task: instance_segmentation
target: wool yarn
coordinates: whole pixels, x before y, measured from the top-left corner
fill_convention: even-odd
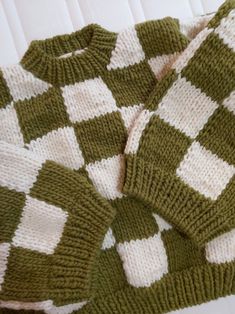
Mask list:
[[[127,29],[117,34],[107,31],[94,23],[70,35],[59,36],[43,41],[33,41],[20,64],[0,69],[1,107],[0,111],[1,199],[2,232],[1,237],[1,308],[45,310],[48,314],[61,311],[68,313],[85,305],[105,284],[99,284],[99,263],[103,268],[106,264],[98,259],[101,254],[115,245],[111,227],[117,209],[109,201],[124,197],[118,185],[120,166],[123,162],[123,153],[128,132],[135,117],[141,109],[145,100],[156,83],[164,66],[186,47],[188,40],[180,31],[178,20],[167,18],[162,20],[143,23]],[[117,254],[117,261],[122,269],[120,258]]]
[[[1,242],[1,273],[0,306],[4,309],[53,313],[162,313],[234,293],[234,258],[233,253],[234,235],[216,233],[215,239],[209,238],[205,246],[170,219],[155,204],[129,187],[129,179],[139,182],[137,175],[130,166],[129,148],[136,145],[137,159],[139,142],[144,143],[148,112],[161,93],[166,94],[172,83],[172,71],[168,72],[171,64],[175,61],[181,63],[186,52],[179,57],[190,41],[181,32],[182,27],[176,19],[166,19],[138,24],[117,34],[109,32],[96,25],[91,25],[76,33],[47,40],[32,42],[20,65],[1,69],[0,81],[1,105],[0,117],[3,126],[0,131],[0,170],[2,174],[0,181],[2,206],[0,206],[4,224],[8,226]],[[201,46],[200,39],[208,28],[214,29],[233,14],[234,1],[228,1],[219,10],[206,29],[199,33],[189,46]],[[155,197],[155,186],[160,182],[152,180],[146,171],[141,181],[144,196],[146,188]],[[170,152],[162,136],[157,145],[150,143],[145,153],[150,158],[155,154],[155,150]],[[167,164],[169,172],[175,165],[159,159],[163,170]],[[183,99],[186,88],[180,87],[177,96]],[[127,148],[127,169],[123,154],[128,136]],[[161,189],[171,201],[170,190],[164,191],[165,184]],[[188,201],[182,193],[180,197],[182,206]],[[199,103],[205,100],[199,93],[195,97]],[[134,134],[138,137],[139,127],[142,131],[137,145]],[[177,142],[172,141],[172,151],[177,152],[173,145]],[[198,124],[197,115],[193,122]],[[215,183],[215,191],[219,190]]]
[[[234,44],[235,22],[235,9],[225,10],[234,4],[229,1],[189,45],[173,65],[172,69],[160,83],[161,87],[153,94],[145,109],[140,115],[133,128],[126,147],[127,159],[127,176],[124,189],[126,193],[137,196],[146,201],[170,222],[201,246],[225,232],[230,232],[231,239],[234,239],[234,230],[235,226],[234,213],[235,197],[234,183],[235,176],[234,141],[235,109],[234,105],[235,75],[235,48]],[[235,258],[235,251],[231,250],[231,260]]]

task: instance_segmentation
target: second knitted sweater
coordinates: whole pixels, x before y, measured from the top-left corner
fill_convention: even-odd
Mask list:
[[[161,313],[177,308],[199,303],[234,292],[234,263],[218,264],[209,259],[216,252],[212,245],[209,251],[199,248],[156,214],[152,214],[150,204],[126,196],[121,193],[123,170],[122,154],[128,132],[137,111],[128,111],[145,101],[155,82],[151,69],[158,73],[159,65],[170,59],[187,44],[186,38],[179,33],[178,25],[173,19],[155,22],[154,39],[147,30],[141,37],[141,25],[117,35],[108,36],[110,41],[114,40],[115,46],[106,58],[110,47],[106,39],[97,51],[97,31],[91,31],[91,46],[83,38],[75,37],[84,51],[75,51],[72,56],[62,55],[76,49],[73,38],[69,38],[70,49],[64,49],[64,38],[58,37],[54,41],[34,43],[22,62],[23,66],[41,79],[40,83],[49,84],[48,90],[35,91],[41,95],[17,101],[17,87],[11,88],[10,81],[3,69],[3,77],[11,92],[18,125],[17,135],[22,135],[25,149],[1,143],[3,164],[2,181],[4,193],[18,199],[19,188],[24,190],[18,206],[18,217],[15,221],[15,229],[5,211],[5,221],[11,228],[7,236],[10,241],[3,243],[5,272],[2,285],[2,296],[5,305],[42,309],[49,313],[68,313],[81,307],[81,313]],[[169,47],[174,47],[169,56],[149,57],[153,38],[157,49],[164,47],[164,54],[169,54]],[[92,254],[100,243],[104,228],[110,226],[104,239],[97,264]],[[216,17],[216,21],[226,16],[231,8],[231,3],[221,9]],[[81,280],[85,272],[90,276],[89,289]],[[69,170],[46,159],[52,159],[73,169]],[[50,231],[52,235],[49,242],[45,237]],[[93,190],[90,182],[94,184],[100,195]],[[24,175],[21,165],[27,164]],[[127,45],[127,33],[132,35]],[[57,229],[52,228],[55,217]],[[145,45],[147,38],[151,38],[150,43]],[[115,211],[116,217],[109,226]],[[61,109],[53,111],[58,104]],[[160,83],[156,89],[162,88]],[[57,94],[56,102],[53,94]],[[8,127],[9,140],[11,134]]]

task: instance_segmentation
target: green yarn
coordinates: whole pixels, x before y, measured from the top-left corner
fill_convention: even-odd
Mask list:
[[[61,92],[57,89],[52,87],[46,92],[36,98],[16,102],[15,107],[18,116],[19,122],[23,135],[25,142],[28,143],[32,140],[39,138],[51,131],[57,129],[61,127],[69,126],[71,124],[69,120],[68,115],[65,109]]]
[[[24,207],[25,201],[25,197],[24,193],[17,192],[13,190],[10,190],[4,187],[0,187],[0,218],[1,216],[0,224],[0,228],[1,232],[0,237],[0,242],[6,242],[11,241],[13,235],[16,228],[19,223],[20,218],[22,209]]]
[[[187,45],[188,41],[185,36],[178,31],[179,27],[180,27],[179,22],[177,19],[172,20],[172,18],[167,17],[163,19],[158,21],[151,21],[147,23],[143,23],[137,24],[136,29],[138,33],[139,39],[147,57],[150,58],[154,57],[157,55],[161,56],[162,55],[173,54],[177,52],[181,52]],[[172,36],[172,32],[176,33]]]
[[[219,103],[224,99],[229,96],[232,91],[234,90],[235,86],[234,75],[235,77],[235,58],[231,58],[231,50],[228,46],[224,44],[222,39],[220,39],[216,33],[211,33],[196,52],[193,58],[189,61],[187,65],[183,70],[181,74],[196,87],[200,88],[202,92],[205,92],[207,96],[211,97],[211,98]],[[213,53],[213,59],[211,56]]]
[[[37,77],[50,83],[55,86],[63,86],[87,79],[93,78],[105,71],[111,56],[111,52],[115,45],[117,34],[108,31],[96,24],[90,24],[82,29],[69,35],[60,35],[53,38],[42,41],[33,41],[21,61],[22,66],[33,73]],[[69,58],[54,58],[78,49],[86,48],[89,44],[89,53],[86,52],[81,54],[75,55]]]
[[[146,60],[134,65],[133,66],[121,69],[116,69],[106,73],[102,77],[102,78],[112,92],[115,99],[118,107],[126,107],[130,106],[134,104],[144,103],[149,96],[149,94],[156,85],[156,78],[149,65]]]
[[[235,121],[233,113],[222,106],[220,106],[217,110],[216,114],[212,116],[208,122],[207,126],[198,134],[197,140],[207,149],[214,153],[219,155],[222,159],[226,161],[230,164],[235,164],[235,153],[234,155],[235,149],[235,130],[234,125]],[[223,126],[226,125],[226,128]]]
[[[12,97],[10,93],[9,89],[4,79],[1,70],[0,73],[0,109],[5,107],[12,99]]]
[[[29,159],[22,152],[24,164],[28,159],[28,168],[40,164],[32,175],[33,180],[27,191],[19,192],[10,184],[0,187],[0,211],[5,229],[0,236],[1,243],[9,244],[9,254],[0,294],[0,299],[4,301],[35,302],[51,301],[57,307],[87,301],[86,305],[73,312],[82,314],[147,313],[163,313],[204,302],[235,293],[235,261],[215,262],[209,260],[206,244],[218,236],[230,230],[234,220],[234,181],[229,182],[224,193],[213,203],[174,174],[195,139],[166,122],[156,113],[162,100],[179,77],[176,69],[171,69],[160,82],[154,66],[159,67],[165,58],[171,63],[172,57],[182,52],[190,42],[180,31],[180,24],[176,19],[166,18],[162,20],[141,23],[121,34],[110,32],[95,24],[90,25],[75,33],[32,43],[20,63],[32,84],[32,92],[27,84],[18,91],[12,90],[6,71],[0,72],[0,107],[11,109],[11,121],[17,121],[14,127],[14,135],[3,139],[34,153]],[[181,74],[218,103],[218,107],[206,125],[195,138],[202,145],[230,164],[234,161],[234,147],[228,138],[233,135],[234,115],[222,106],[223,99],[228,96],[234,87],[234,62],[230,60],[231,50],[222,43],[215,34],[211,34],[198,49]],[[52,224],[50,214],[45,222],[45,234],[48,230],[47,223],[52,230],[58,231],[60,237],[52,249],[48,251],[38,245],[37,233],[33,249],[24,247],[24,237],[20,244],[13,240],[22,224],[28,199],[44,204],[43,221],[51,211],[65,220],[61,233],[56,228],[61,221]],[[128,153],[124,162],[123,154],[136,117],[140,118],[138,127],[141,125],[141,109],[152,115],[144,128],[137,153]],[[210,23],[208,27],[215,27],[228,12],[233,2],[229,0]],[[210,71],[218,63],[224,65],[225,71],[221,73],[222,85],[212,78],[216,75]],[[136,53],[128,55],[129,44],[138,48]],[[220,53],[213,59],[209,53],[215,47]],[[35,206],[30,213],[36,212],[41,208]],[[206,61],[206,66],[199,66],[202,59]],[[37,231],[37,220],[31,228]],[[130,36],[130,43],[125,41],[126,37]],[[19,311],[31,314],[35,311]]]
[[[176,272],[174,275],[163,278],[161,282],[154,284],[151,288],[145,289],[141,288],[137,289],[130,287],[117,291],[115,295],[111,294],[105,298],[101,298],[93,301],[84,307],[81,311],[77,311],[77,313],[86,314],[86,313],[97,314],[109,314],[114,313],[133,314],[138,313],[159,314],[183,308],[187,306],[192,306],[196,304],[200,304],[231,294],[235,294],[235,285],[230,283],[234,281],[235,269],[234,262],[226,265],[206,265],[196,268],[187,269],[182,272]]]
[[[137,141],[137,148],[136,152],[129,151],[127,157],[127,168],[124,189],[125,193],[143,201],[151,206],[153,211],[159,213],[169,221],[180,231],[185,234],[201,247],[213,239],[234,229],[235,200],[234,195],[234,154],[235,150],[234,141],[234,132],[235,118],[233,104],[235,84],[235,57],[234,48],[229,40],[233,37],[233,11],[235,7],[235,1],[226,1],[204,31],[195,38],[174,65],[172,71],[165,76],[151,95],[147,105],[149,119],[144,126],[140,139],[136,139],[134,134],[128,141],[130,146]],[[146,112],[139,116],[138,122],[140,126],[146,118]]]
[[[113,112],[96,118],[85,121],[80,122],[75,124],[75,132],[86,163],[88,164],[97,160],[101,160],[102,158],[106,158],[111,157],[118,154],[124,150],[127,137],[126,129],[125,129],[121,115],[119,112]]]

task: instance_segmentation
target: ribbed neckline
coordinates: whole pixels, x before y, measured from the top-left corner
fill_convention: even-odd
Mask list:
[[[62,86],[76,83],[74,82],[82,81],[88,78],[94,77],[106,70],[106,67],[110,60],[111,52],[114,48],[116,40],[117,34],[106,30],[97,24],[90,24],[82,29],[68,35],[60,35],[49,39],[32,41],[21,61],[21,65],[28,71],[32,73],[37,77],[55,86]],[[74,54],[68,57],[61,58],[60,56],[80,49],[84,49],[84,51],[78,54]]]

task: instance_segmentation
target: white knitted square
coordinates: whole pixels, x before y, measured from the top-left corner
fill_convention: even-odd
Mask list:
[[[126,128],[128,132],[128,134],[130,130],[133,126],[136,119],[142,110],[144,106],[143,104],[138,104],[140,105],[129,106],[125,107],[125,106],[120,108],[120,112]]]
[[[173,84],[166,94],[163,98],[157,110],[156,109],[156,114],[160,116],[160,118],[167,122],[171,125],[183,132],[188,136],[192,138],[195,138],[218,106],[219,105],[199,89],[194,86],[184,78],[179,77]]]
[[[116,241],[116,240],[114,236],[111,228],[109,228],[108,231],[107,231],[102,244],[102,249],[104,250],[109,249],[115,245]]]
[[[116,44],[111,56],[110,62],[107,66],[107,69],[110,70],[114,69],[127,67],[136,63],[138,63],[144,60],[145,56],[144,52],[139,40],[136,30],[134,26],[132,26],[120,32],[119,33],[116,42]]]
[[[51,308],[46,311],[46,314],[70,314],[78,312],[81,308],[87,304],[87,301],[81,301],[83,302],[68,304],[60,306],[53,305]]]
[[[5,274],[7,267],[7,262],[9,254],[10,247],[10,243],[0,243],[0,290],[1,292],[1,287],[3,283]]]
[[[160,216],[154,213],[153,212],[153,217],[154,217],[156,221],[160,232],[165,231],[163,230],[168,230],[172,229],[172,226],[165,220]]]
[[[215,29],[215,33],[223,40],[224,44],[225,44],[235,52],[235,36],[234,32],[235,26],[235,9],[231,11],[228,16],[222,19],[219,26]]]
[[[38,200],[29,196],[27,196],[26,202],[19,225],[15,232],[12,242],[14,246],[16,246],[38,251],[39,252],[49,254],[53,254],[54,251],[61,238],[63,231],[67,218],[67,213],[60,208],[53,205],[47,204],[46,202]]]
[[[155,75],[157,79],[157,80],[161,80],[163,76],[167,73],[175,60],[176,60],[179,55],[179,53],[173,53],[175,54],[170,54],[166,55],[158,56],[151,58],[148,61],[148,63],[151,69]]]
[[[156,281],[161,279],[163,275],[168,272],[168,263],[166,251],[160,233],[146,239],[136,240],[132,240],[129,242],[119,243],[117,246],[117,250],[123,263],[124,270],[128,281],[132,286],[137,287],[148,287]]]
[[[111,92],[107,86],[99,76],[98,78],[90,79],[77,83],[73,85],[69,85],[62,88],[63,95],[65,104],[71,121],[74,122],[79,122],[97,117],[104,114],[113,112],[118,110],[115,100]]]
[[[10,104],[1,110],[0,108],[0,136],[1,140],[3,140],[9,143],[22,147],[24,146],[24,141],[19,124],[17,114],[14,108],[14,107],[13,103]]]
[[[81,150],[78,143],[73,127],[66,127],[60,128],[52,131],[42,137],[32,141],[27,146],[30,150],[39,155],[44,157],[46,159],[52,160],[70,168],[74,169],[78,169],[84,165],[84,161]]]
[[[36,180],[38,173],[42,166],[45,161],[43,157],[34,154],[26,149],[15,146],[2,141],[0,141],[0,161],[1,159],[0,168],[0,185],[8,188],[13,189],[19,192],[23,192],[28,193]]]
[[[235,91],[233,91],[223,102],[223,104],[228,110],[234,114],[235,114]]]
[[[220,263],[231,262],[235,260],[235,229],[232,230],[218,237],[206,244],[206,257],[209,262],[218,264]]]
[[[11,66],[1,68],[3,75],[14,101],[29,99],[45,92],[50,86],[49,84],[37,78],[31,73],[25,70],[19,64]]]
[[[228,183],[235,173],[235,168],[231,165],[219,158],[217,155],[213,154],[208,150],[201,146],[198,142],[194,142],[190,147],[176,171],[177,175],[186,183],[193,188],[205,196],[210,198],[215,201],[221,193],[225,188]]]
[[[117,155],[112,157],[91,163],[86,166],[86,170],[88,171],[89,176],[99,193],[106,198],[109,199],[121,198],[123,195],[121,191],[122,182],[124,170],[124,160],[123,155]]]

